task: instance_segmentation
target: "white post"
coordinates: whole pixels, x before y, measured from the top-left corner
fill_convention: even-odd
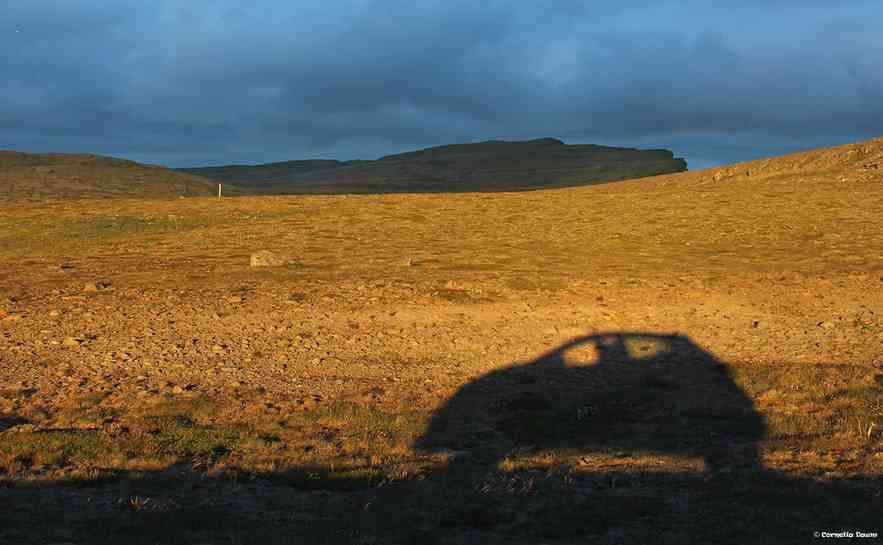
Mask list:
[[[221,199],[222,189],[222,184],[220,183],[218,183],[218,199]]]

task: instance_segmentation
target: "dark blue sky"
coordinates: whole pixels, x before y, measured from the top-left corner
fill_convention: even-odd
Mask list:
[[[565,142],[670,148],[695,168],[883,136],[883,1],[771,0],[654,2],[380,1],[323,2],[265,1],[248,8],[244,2],[221,0],[30,0],[5,4],[0,26],[0,149],[99,153],[172,166],[260,162],[307,158],[367,159],[431,145],[491,139],[562,138]]]

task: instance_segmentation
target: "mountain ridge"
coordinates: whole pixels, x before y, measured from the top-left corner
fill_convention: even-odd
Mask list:
[[[482,142],[449,144],[383,156],[375,160],[340,161],[325,159],[309,159],[249,165],[233,165],[181,168],[177,171],[236,185],[253,192],[273,194],[346,193],[512,191],[585,185],[686,171],[686,162],[669,150],[659,149],[645,150],[587,144],[571,145],[553,137],[520,141],[487,140]]]

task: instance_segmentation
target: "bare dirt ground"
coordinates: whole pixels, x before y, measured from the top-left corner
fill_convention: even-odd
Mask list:
[[[569,543],[806,542],[815,531],[880,531],[883,418],[883,192],[880,141],[722,169],[592,187],[527,193],[90,201],[9,203],[0,211],[0,543]],[[249,255],[265,249],[291,257],[284,267],[250,268]]]

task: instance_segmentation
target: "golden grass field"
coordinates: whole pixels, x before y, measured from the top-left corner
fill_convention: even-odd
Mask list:
[[[587,187],[523,193],[6,201],[0,207],[0,543],[803,543],[815,532],[844,529],[881,532],[883,436],[883,140],[715,169]],[[251,268],[248,256],[263,249],[289,257],[285,267]]]

